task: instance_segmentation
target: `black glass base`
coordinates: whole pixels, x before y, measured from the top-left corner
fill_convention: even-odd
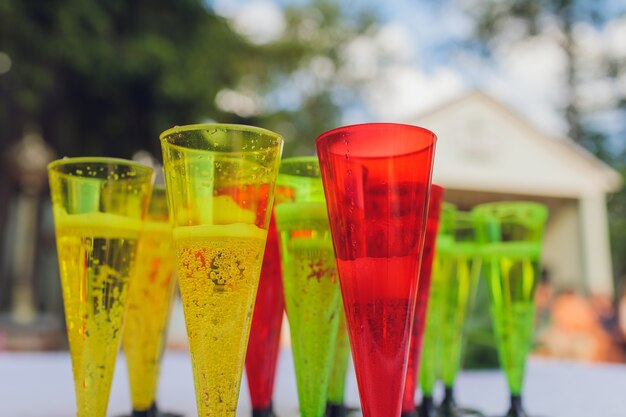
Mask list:
[[[326,406],[326,410],[325,415],[327,417],[346,417],[347,415],[347,410],[344,404],[335,404],[337,403],[328,402]]]
[[[529,417],[523,408],[521,395],[511,395],[511,404],[510,408],[505,417]]]
[[[457,407],[456,412],[457,410],[458,415],[465,417],[465,416],[469,417],[473,416],[478,417],[486,417],[481,411],[474,409],[463,407]]]
[[[418,409],[416,409],[411,412],[407,412],[403,411],[401,414],[401,417],[418,417],[417,410]]]
[[[261,409],[253,409],[252,412],[252,417],[274,417],[273,410],[270,404],[270,407]]]
[[[459,407],[456,403],[454,396],[454,392],[452,387],[445,387],[444,396],[442,402],[437,411],[437,417],[485,417],[483,413],[477,410],[463,407]]]
[[[132,411],[131,415],[125,415],[119,417],[184,417],[184,415],[182,414],[162,411],[157,408],[155,403],[147,410],[141,410],[143,411],[135,410]]]
[[[429,396],[423,396],[420,405],[416,408],[417,416],[420,417],[437,417],[437,409],[434,403],[433,397]]]

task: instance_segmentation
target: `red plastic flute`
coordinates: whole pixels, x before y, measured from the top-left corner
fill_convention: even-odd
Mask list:
[[[253,413],[255,417],[271,416],[271,404],[279,346],[284,304],[280,259],[276,228],[273,214],[272,214],[259,283],[249,339],[245,365]]]
[[[421,269],[419,273],[418,292],[411,337],[406,380],[402,404],[402,416],[407,417],[413,413],[416,407],[415,400],[415,393],[417,386],[417,382],[423,334],[430,289],[432,266],[434,255],[441,208],[441,204],[443,200],[443,188],[437,185],[433,184],[431,188],[423,255],[422,260]]]
[[[426,129],[408,125],[377,123],[343,127],[322,134],[316,141],[321,168],[343,299],[361,402],[364,417],[391,417],[400,415],[407,365],[410,337],[417,291],[419,269],[422,255],[436,136]]]

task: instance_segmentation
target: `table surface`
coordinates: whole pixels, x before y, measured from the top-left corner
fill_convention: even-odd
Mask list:
[[[531,359],[528,364],[525,391],[525,405],[532,416],[549,417],[626,417],[626,365],[588,364],[540,359]],[[69,354],[65,353],[14,353],[0,352],[0,417],[69,417],[75,415],[73,383]],[[498,371],[473,371],[461,373],[456,384],[457,400],[460,405],[480,409],[488,416],[504,415],[507,407],[508,395],[504,376]],[[159,403],[162,409],[184,413],[186,417],[196,416],[195,400],[189,355],[181,352],[167,352],[163,361],[159,391]],[[290,350],[282,350],[279,359],[274,404],[278,417],[298,417],[297,394]],[[124,357],[120,354],[111,391],[108,416],[117,416],[128,411],[130,407]],[[247,385],[244,375],[237,414],[238,417],[250,417],[250,409]],[[346,403],[358,406],[358,394],[352,368],[348,376]]]

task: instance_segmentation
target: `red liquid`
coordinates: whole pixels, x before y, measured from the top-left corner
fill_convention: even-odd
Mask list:
[[[400,415],[402,395],[405,382],[409,344],[415,304],[426,219],[426,204],[429,195],[435,136],[431,132],[410,126],[387,124],[370,124],[337,129],[320,136],[317,143],[343,299],[361,402],[364,417],[395,417]]]
[[[415,410],[415,393],[417,386],[417,380],[419,373],[419,366],[425,321],[425,315],[428,303],[430,289],[432,266],[435,250],[436,240],[443,193],[443,188],[433,184],[431,190],[426,233],[417,293],[418,293],[411,337],[406,380],[402,404],[402,413],[410,413]]]
[[[274,216],[272,214],[268,235],[254,311],[250,333],[245,365],[252,406],[256,410],[268,409],[271,404],[279,345],[284,303],[279,250]]]
[[[337,260],[341,281],[347,321],[358,325],[349,326],[350,339],[356,371],[364,416],[398,416],[400,411],[399,396],[403,389],[406,370],[407,349],[411,330],[411,312],[414,307],[413,298],[405,296],[415,292],[417,261],[414,255],[400,258],[363,258],[351,261]],[[363,379],[368,383],[362,384]]]

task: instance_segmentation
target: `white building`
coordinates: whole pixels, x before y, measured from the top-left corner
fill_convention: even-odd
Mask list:
[[[473,92],[437,108],[409,122],[433,130],[438,136],[433,181],[446,188],[445,199],[463,209],[468,209],[479,203],[504,200],[522,200],[543,202],[549,209],[549,217],[545,236],[543,262],[554,286],[586,289],[593,293],[613,294],[613,282],[607,218],[606,195],[621,188],[621,178],[618,173],[569,139],[549,137],[535,129],[519,116],[495,100],[480,92]]]

